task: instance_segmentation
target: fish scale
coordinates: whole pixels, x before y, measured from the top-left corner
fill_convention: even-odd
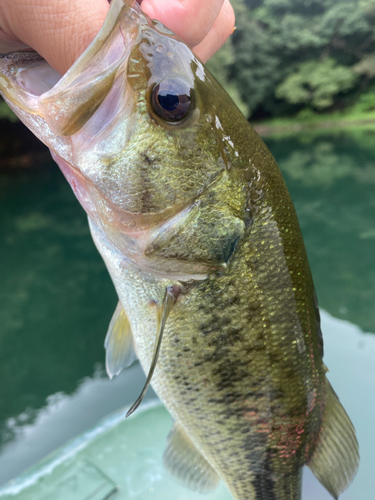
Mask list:
[[[317,301],[304,245],[293,204],[274,158],[224,90],[184,42],[159,23],[148,18],[135,0],[113,0],[106,20],[96,39],[62,78],[36,53],[28,52],[0,56],[0,92],[18,116],[49,148],[87,214],[93,239],[109,271],[120,300],[106,335],[106,367],[111,378],[133,360],[132,345],[148,378],[142,393],[128,413],[136,411],[150,382],[174,419],[164,455],[165,467],[188,487],[205,493],[213,490],[222,479],[235,500],[301,500],[301,469],[306,463],[335,499],[349,486],[358,468],[359,456],[354,427],[327,379]],[[37,79],[40,74],[49,74],[50,89]]]

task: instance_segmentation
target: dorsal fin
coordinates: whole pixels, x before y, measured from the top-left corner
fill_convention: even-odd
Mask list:
[[[353,425],[327,378],[326,380],[327,392],[326,407],[323,425],[317,446],[311,459],[307,465],[322,484],[331,494],[336,499],[350,485],[356,474],[359,464],[359,449]]]
[[[108,375],[111,379],[118,374],[125,368],[131,365],[136,358],[136,355],[134,351],[132,334],[130,324],[127,316],[120,301],[116,308],[110,323],[104,344],[106,351],[106,368]]]
[[[166,469],[182,483],[187,487],[201,493],[208,493],[216,488],[220,480],[219,476],[208,462],[196,448],[181,426],[175,422],[168,436],[167,445],[163,457],[164,465]]]
[[[158,319],[158,324],[157,333],[153,355],[147,379],[139,397],[128,411],[126,417],[130,416],[140,405],[149,386],[156,366],[159,354],[166,321],[171,311],[177,300],[180,290],[178,286],[167,286],[162,306],[157,309]]]

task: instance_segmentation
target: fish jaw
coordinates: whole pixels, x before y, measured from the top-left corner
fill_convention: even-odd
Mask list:
[[[186,45],[157,21],[152,21],[143,14],[137,2],[114,0],[103,28],[93,43],[61,79],[36,53],[11,55],[9,61],[0,59],[0,72],[6,77],[0,85],[4,96],[21,119],[47,144],[85,211],[116,248],[136,266],[160,276],[172,275],[192,279],[202,279],[224,268],[233,253],[236,243],[247,232],[246,195],[241,188],[233,209],[230,202],[223,213],[216,211],[214,220],[209,220],[209,198],[212,194],[211,186],[222,179],[231,167],[225,147],[224,132],[219,120],[215,120],[217,103],[214,99],[208,106],[199,88],[206,83],[216,92],[218,88]],[[182,79],[194,90],[194,108],[186,120],[173,124],[164,122],[151,108],[150,93],[164,77]],[[212,250],[203,240],[214,224],[221,237]],[[185,223],[191,224],[190,241],[184,241],[180,234]]]

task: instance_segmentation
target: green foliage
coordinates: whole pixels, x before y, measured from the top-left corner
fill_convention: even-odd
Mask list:
[[[16,116],[13,112],[3,100],[0,96],[0,119],[7,119],[12,122],[16,122],[18,120]]]
[[[344,107],[352,104],[362,91],[372,85],[371,81],[375,76],[375,0],[231,0],[236,13],[236,29],[230,40],[235,56],[231,63],[229,59],[224,63],[228,81],[236,85],[242,100],[248,106],[249,112],[257,117],[274,116],[284,116],[297,113],[304,107],[311,107],[319,111]]]
[[[249,14],[251,13],[246,7],[242,0],[231,0],[236,13],[236,29],[231,38],[231,42],[234,48],[236,56],[235,60],[229,69],[229,79],[235,81],[242,99],[247,105],[251,113],[261,102],[266,102],[272,93],[278,78],[278,59],[273,53],[271,44],[266,32],[261,24]]]
[[[361,326],[364,331],[375,332],[375,268],[372,263],[375,252],[375,233],[374,229],[375,211],[373,196],[375,185],[374,157],[375,153],[374,131],[362,131],[357,134],[340,132],[331,135],[325,131],[319,134],[314,133],[293,135],[279,139],[269,139],[267,143],[279,164],[291,194],[296,209],[306,245],[320,306],[335,316],[340,317]]]
[[[373,89],[361,95],[356,103],[351,109],[352,112],[359,112],[357,113],[374,111],[375,109],[375,90]]]
[[[309,108],[304,108],[298,113],[297,117],[298,121],[305,122],[313,122],[319,120],[319,116],[311,109]]]
[[[236,104],[245,116],[247,116],[249,111],[247,106],[242,100],[235,82],[230,80],[228,74],[230,65],[234,63],[235,60],[234,49],[229,39],[224,45],[208,62],[207,66],[208,68],[219,82],[226,90]]]
[[[360,62],[353,66],[353,70],[358,74],[361,75],[365,75],[371,78],[375,78],[375,53],[371,53],[371,54],[364,56],[360,61]]]
[[[321,62],[317,61],[308,61],[301,63],[296,72],[288,76],[276,89],[276,96],[283,99],[292,104],[301,104],[310,105],[318,110],[322,110],[333,105],[335,95],[350,90],[358,79],[352,69],[341,65],[338,65],[334,59],[328,58]]]

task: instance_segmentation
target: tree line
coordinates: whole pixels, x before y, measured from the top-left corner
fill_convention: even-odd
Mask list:
[[[231,0],[236,13],[236,29],[224,47],[208,65],[246,114],[254,119],[267,117],[288,116],[309,112],[319,113],[353,107],[357,110],[366,112],[375,109],[375,0]]]

